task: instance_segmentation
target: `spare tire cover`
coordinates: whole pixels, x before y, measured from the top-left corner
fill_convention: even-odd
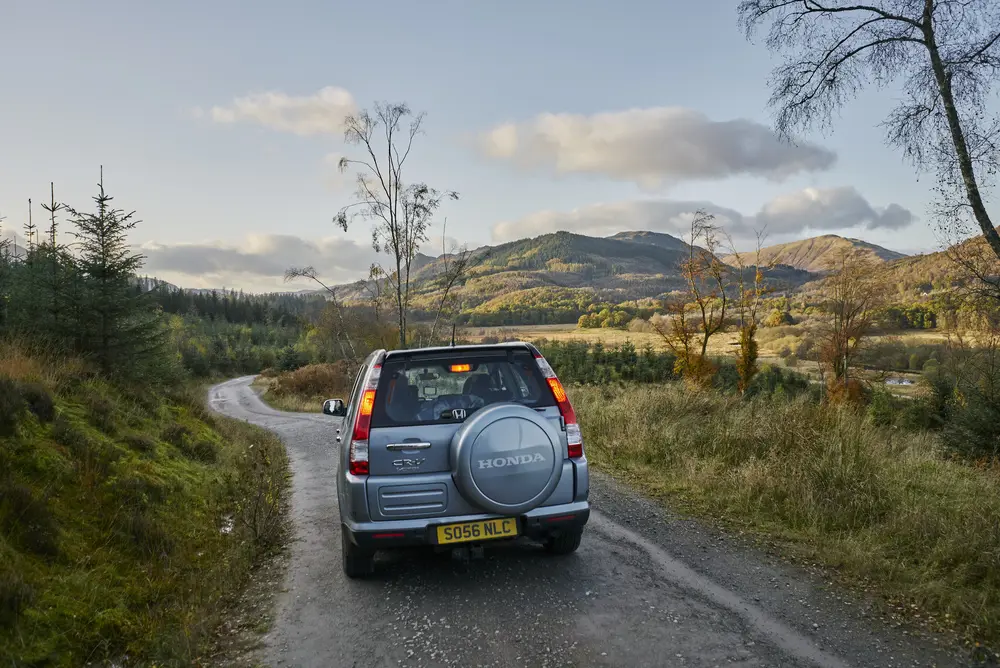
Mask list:
[[[525,512],[542,504],[557,486],[562,472],[563,452],[559,432],[546,418],[530,408],[515,403],[499,403],[479,410],[457,431],[452,440],[452,462],[455,481],[462,494],[472,503],[489,512],[511,515]]]

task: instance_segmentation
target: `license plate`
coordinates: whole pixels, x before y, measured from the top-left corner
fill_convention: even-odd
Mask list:
[[[446,525],[437,527],[437,543],[444,544],[514,537],[518,534],[517,518],[500,518],[495,519],[458,524]]]

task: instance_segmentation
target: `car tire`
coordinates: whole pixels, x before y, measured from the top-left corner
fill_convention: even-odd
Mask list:
[[[374,572],[374,552],[370,551],[364,550],[351,541],[347,531],[342,526],[342,561],[344,573],[350,578],[354,579],[366,577]]]
[[[545,543],[545,548],[550,554],[559,555],[567,555],[576,551],[579,547],[581,543],[583,531],[581,529],[558,533],[548,538]]]

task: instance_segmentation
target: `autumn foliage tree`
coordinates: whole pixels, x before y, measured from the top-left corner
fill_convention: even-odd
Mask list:
[[[857,394],[856,383],[852,385],[849,377],[851,365],[867,338],[875,328],[881,311],[887,302],[889,287],[878,264],[868,256],[846,249],[834,258],[828,268],[833,272],[824,282],[825,299],[823,307],[829,319],[821,331],[821,360],[832,372],[831,389],[836,397],[852,397]]]
[[[730,269],[718,257],[721,230],[714,222],[714,216],[699,210],[692,219],[687,255],[680,265],[679,270],[686,289],[675,299],[669,301],[666,308],[668,317],[652,320],[653,327],[676,356],[675,371],[696,384],[706,384],[712,376],[714,367],[707,356],[708,343],[711,337],[724,329],[730,304],[727,288]]]
[[[736,309],[739,319],[739,334],[737,356],[737,370],[739,375],[738,388],[742,395],[746,392],[759,369],[757,362],[759,354],[756,336],[760,321],[760,312],[766,296],[771,290],[765,281],[765,267],[761,267],[761,254],[764,238],[763,232],[758,232],[753,265],[747,267],[744,254],[733,249],[732,256],[738,276],[737,280]]]

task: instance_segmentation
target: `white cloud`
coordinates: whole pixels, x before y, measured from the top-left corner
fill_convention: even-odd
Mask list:
[[[209,284],[218,286],[220,281],[228,285],[265,282],[271,284],[281,281],[286,270],[291,267],[314,266],[322,280],[334,283],[340,283],[363,278],[376,257],[372,247],[341,238],[329,238],[314,242],[290,235],[250,235],[241,245],[229,245],[215,242],[167,245],[152,243],[143,244],[138,250],[146,257],[142,273],[160,277],[181,277],[184,285],[204,284],[209,277]]]
[[[214,106],[206,114],[215,122],[228,124],[240,122],[255,123],[274,130],[293,133],[302,136],[343,133],[345,117],[357,111],[357,105],[351,93],[339,87],[329,86],[310,96],[291,96],[281,92],[268,92],[256,93],[235,99],[230,106]],[[201,110],[196,110],[196,117],[204,114]]]
[[[855,227],[872,230],[877,229],[899,229],[912,223],[915,216],[908,210],[896,203],[876,210],[853,186],[826,189],[808,188],[775,198],[764,205],[755,218],[756,225],[766,225],[768,229],[776,233],[795,232],[805,229],[822,230],[843,229]]]
[[[746,119],[715,121],[698,111],[679,107],[660,107],[601,113],[588,116],[572,114],[543,114],[526,123],[500,125],[480,137],[481,150],[490,157],[512,161],[524,167],[549,167],[560,173],[586,173],[603,175],[653,188],[681,180],[706,179],[713,180],[736,176],[756,176],[779,182],[798,173],[827,170],[836,162],[836,153],[812,143],[792,144],[779,138],[769,127]]]
[[[563,230],[594,236],[609,236],[618,232],[633,230],[649,230],[681,235],[689,231],[691,218],[696,211],[703,210],[715,216],[716,222],[738,239],[752,239],[755,229],[765,228],[770,237],[783,237],[810,232],[823,232],[852,229],[900,229],[914,221],[915,217],[909,210],[895,203],[883,208],[875,208],[851,186],[826,189],[809,188],[778,197],[768,202],[754,215],[749,215],[706,201],[681,201],[665,199],[638,200],[596,204],[564,212],[552,211],[537,212],[515,221],[500,222],[492,228],[494,241],[507,241]]]

